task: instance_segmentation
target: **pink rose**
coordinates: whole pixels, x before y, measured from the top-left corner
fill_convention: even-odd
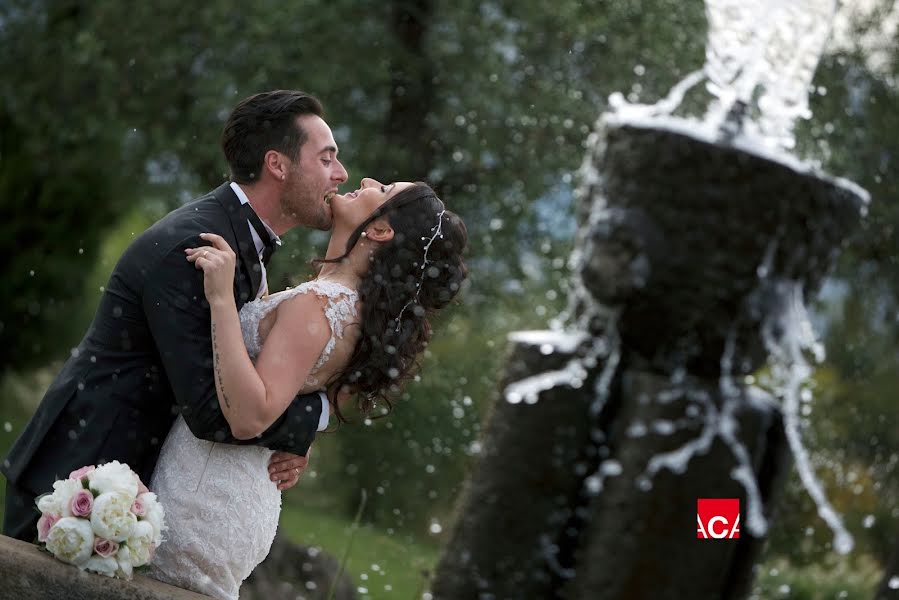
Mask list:
[[[147,511],[146,507],[140,499],[141,498],[136,498],[131,507],[131,512],[139,517],[144,517]]]
[[[119,549],[119,545],[117,542],[105,539],[100,537],[96,537],[94,543],[94,552],[104,558],[112,557]]]
[[[91,465],[88,465],[71,472],[68,479],[81,480],[85,476],[95,470],[95,466]]]
[[[77,517],[84,517],[90,515],[93,505],[93,496],[90,491],[82,489],[78,491],[71,497],[70,504],[70,509],[73,515]]]
[[[55,524],[59,519],[60,517],[45,513],[39,518],[37,525],[38,533],[38,540],[41,542],[46,542],[50,531]]]

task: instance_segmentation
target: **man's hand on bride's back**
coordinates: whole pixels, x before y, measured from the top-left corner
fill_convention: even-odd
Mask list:
[[[196,268],[204,271],[204,286],[206,298],[210,305],[221,303],[234,303],[233,288],[236,260],[236,256],[230,246],[221,236],[211,233],[201,233],[200,237],[213,245],[185,249],[187,260],[193,263]]]

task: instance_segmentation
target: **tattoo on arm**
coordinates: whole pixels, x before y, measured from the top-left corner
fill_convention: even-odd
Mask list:
[[[219,359],[219,355],[216,340],[216,332],[215,325],[213,322],[211,332],[213,354],[215,369],[215,378],[219,388],[221,397],[224,402],[226,407],[230,409],[230,403],[225,393],[221,372],[221,365]]]

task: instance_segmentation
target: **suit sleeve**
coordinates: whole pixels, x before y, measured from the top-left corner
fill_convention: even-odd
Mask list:
[[[149,328],[174,394],[176,411],[180,413],[195,436],[206,440],[240,445],[247,444],[304,455],[312,442],[322,413],[322,402],[318,393],[297,396],[277,421],[265,432],[253,440],[240,441],[231,435],[229,426],[220,409],[214,385],[209,307],[204,294],[202,273],[186,260],[184,248],[206,244],[201,238],[191,236],[168,252],[146,278],[142,301]]]

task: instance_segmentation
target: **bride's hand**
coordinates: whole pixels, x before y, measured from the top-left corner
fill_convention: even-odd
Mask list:
[[[233,287],[236,259],[236,255],[228,244],[221,236],[210,233],[203,233],[199,236],[213,245],[185,249],[187,259],[204,272],[204,288],[206,297],[210,305],[224,301],[234,301]]]

